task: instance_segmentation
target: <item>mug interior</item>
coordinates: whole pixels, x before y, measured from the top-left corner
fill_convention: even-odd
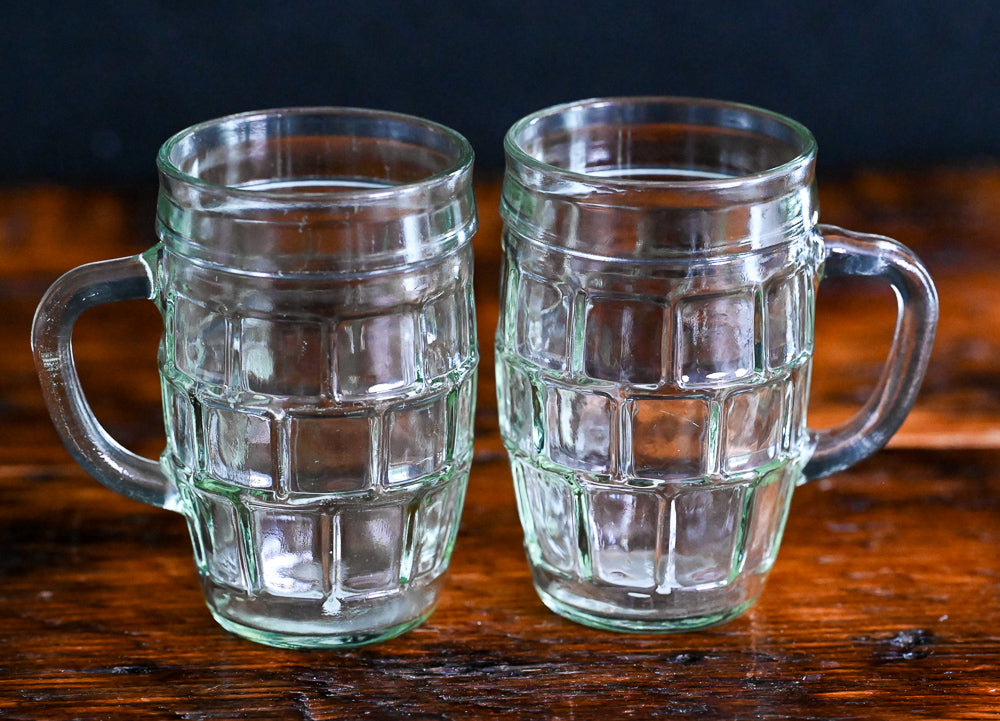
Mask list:
[[[360,109],[322,108],[295,108],[242,114],[203,123],[179,133],[164,144],[157,160],[162,171],[193,183],[274,194],[352,192],[426,182],[458,171],[471,163],[472,151],[463,137],[443,126],[411,116]]]
[[[553,107],[526,117],[511,128],[506,140],[506,150],[513,160],[559,172],[628,183],[687,184],[782,173],[810,162],[815,152],[815,140],[803,125],[777,114],[749,106],[718,101],[681,98],[614,98],[593,100]]]

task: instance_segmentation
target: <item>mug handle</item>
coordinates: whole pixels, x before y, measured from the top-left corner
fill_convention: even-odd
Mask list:
[[[178,510],[175,485],[163,471],[159,463],[129,451],[112,438],[97,420],[83,393],[72,352],[72,331],[77,318],[87,309],[111,302],[135,299],[153,299],[155,291],[154,259],[157,251],[154,247],[149,253],[98,262],[80,266],[60,277],[43,296],[35,315],[32,330],[32,348],[45,402],[61,439],[75,460],[89,473],[108,488],[129,498],[159,507]]]
[[[826,245],[822,278],[857,276],[880,278],[890,285],[897,297],[897,322],[888,357],[872,395],[854,416],[839,426],[819,431],[809,431],[815,450],[803,471],[806,480],[813,480],[843,470],[869,456],[884,446],[901,425],[912,407],[929,360],[938,318],[938,296],[931,277],[919,260],[907,247],[887,237],[853,232],[829,225],[819,225],[817,229]]]

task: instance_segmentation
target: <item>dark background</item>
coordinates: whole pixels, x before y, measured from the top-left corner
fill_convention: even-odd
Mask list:
[[[1000,3],[990,0],[902,0],[617,2],[592,0],[363,2],[133,0],[72,2],[18,0],[6,3],[0,17],[1,183],[46,181],[127,184],[155,180],[154,157],[160,142],[187,125],[227,113],[285,105],[355,105],[413,113],[450,125],[472,140],[482,173],[502,168],[502,134],[517,117],[551,104],[599,95],[664,94],[714,97],[753,103],[795,117],[813,130],[820,144],[820,171],[847,167],[989,162],[1000,155]]]

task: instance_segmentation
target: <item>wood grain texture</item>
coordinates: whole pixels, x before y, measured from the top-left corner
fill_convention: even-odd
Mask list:
[[[931,367],[916,409],[888,449],[853,469],[798,489],[777,564],[760,603],[741,618],[706,632],[663,636],[614,634],[578,626],[547,611],[534,595],[525,561],[509,472],[497,432],[491,342],[496,320],[500,222],[496,212],[499,184],[487,179],[479,187],[481,230],[476,240],[478,321],[482,347],[475,465],[448,585],[438,609],[424,626],[382,645],[349,652],[294,652],[259,646],[230,635],[214,624],[201,598],[183,518],[118,497],[87,477],[61,447],[41,402],[27,341],[34,305],[55,276],[79,263],[138,252],[152,242],[152,198],[147,194],[43,187],[0,191],[0,423],[0,717],[13,719],[232,718],[318,719],[603,718],[1000,718],[1000,284],[1000,167],[856,173],[820,182],[824,222],[894,236],[920,253],[938,283],[943,313]],[[83,380],[98,415],[114,435],[138,452],[156,456],[164,444],[154,357],[160,322],[152,304],[135,302],[87,313],[77,331],[75,349]],[[818,428],[849,416],[874,384],[894,321],[895,301],[887,291],[867,284],[830,284],[822,286],[817,323],[817,356],[810,420]]]

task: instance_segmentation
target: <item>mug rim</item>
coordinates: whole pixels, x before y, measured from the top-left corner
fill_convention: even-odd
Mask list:
[[[509,160],[538,172],[586,185],[633,190],[649,189],[682,192],[686,191],[697,192],[714,191],[764,183],[772,179],[795,174],[814,162],[817,150],[816,139],[805,125],[783,114],[746,103],[708,98],[663,95],[595,97],[558,104],[533,112],[516,121],[508,130],[504,138],[504,148]],[[651,179],[647,177],[637,179],[624,176],[601,175],[584,172],[549,163],[527,152],[521,145],[522,136],[530,127],[548,119],[578,111],[590,110],[603,107],[673,106],[733,112],[778,124],[788,130],[799,142],[796,155],[786,162],[755,172],[717,178]],[[740,129],[739,125],[705,124],[700,127]]]
[[[350,106],[288,106],[246,111],[222,116],[191,125],[175,133],[160,145],[156,158],[157,169],[166,176],[203,191],[221,192],[238,197],[243,196],[278,203],[300,203],[304,201],[326,199],[348,200],[356,198],[372,201],[385,196],[396,196],[401,192],[409,192],[436,186],[468,171],[474,163],[475,153],[469,141],[459,132],[443,124],[407,113]],[[284,117],[303,117],[309,115],[391,121],[417,129],[422,128],[452,144],[457,152],[454,160],[444,168],[419,179],[382,187],[342,187],[294,192],[242,187],[210,181],[182,170],[171,157],[172,152],[184,141],[208,130],[228,124],[240,123],[247,124],[255,120]]]

